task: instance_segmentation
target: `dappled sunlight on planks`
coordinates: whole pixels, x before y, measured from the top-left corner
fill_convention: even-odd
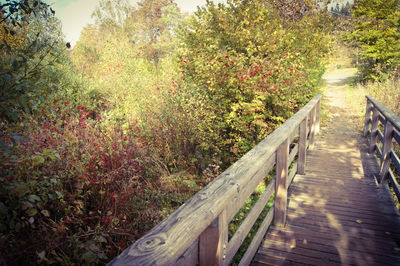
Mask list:
[[[360,133],[348,122],[352,119],[350,110],[346,107],[345,98],[345,91],[342,87],[351,77],[347,76],[332,75],[328,80],[329,87],[325,98],[333,119],[322,128],[322,133],[316,142],[314,149],[307,153],[307,161],[304,175],[296,175],[292,184],[289,188],[288,195],[287,223],[285,228],[271,228],[253,262],[254,265],[381,265],[400,265],[399,245],[400,241],[400,222],[399,215],[396,211],[391,196],[385,188],[377,184],[376,176],[379,171],[374,156],[368,154],[368,148]]]

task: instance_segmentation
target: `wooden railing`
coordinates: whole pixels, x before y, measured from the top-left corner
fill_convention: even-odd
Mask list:
[[[277,226],[284,226],[286,218],[287,200],[287,189],[296,173],[304,174],[304,168],[307,148],[313,145],[315,134],[319,131],[320,109],[320,94],[312,99],[309,103],[214,180],[205,187],[163,221],[110,262],[108,265],[228,265],[234,256],[262,211],[275,192],[274,204],[269,210],[247,250],[241,260],[240,265],[248,265],[251,261],[272,221]],[[228,242],[228,226],[230,222],[256,188],[260,184],[275,165],[276,174],[233,236]],[[291,172],[287,172],[291,164]]]
[[[378,182],[382,184],[385,182],[389,181],[399,201],[400,201],[400,188],[398,182],[397,182],[395,173],[391,170],[391,166],[398,171],[396,172],[400,174],[400,160],[393,148],[393,143],[400,145],[400,118],[378,101],[370,96],[366,96],[367,100],[366,109],[364,129],[364,136],[369,138],[369,152],[377,154],[377,159],[379,159],[380,169],[379,171]],[[384,132],[380,131],[383,127]]]

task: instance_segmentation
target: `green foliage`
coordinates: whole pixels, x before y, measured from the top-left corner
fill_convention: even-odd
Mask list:
[[[355,2],[353,14],[355,30],[349,34],[348,38],[355,46],[360,48],[361,57],[364,61],[361,66],[361,70],[365,77],[377,80],[388,77],[390,73],[399,71],[400,59],[400,1],[396,0],[360,0]]]
[[[218,5],[208,2],[207,6],[198,10],[195,17],[190,18],[188,25],[183,31],[181,37],[184,43],[180,64],[185,81],[199,95],[206,98],[206,103],[213,113],[208,115],[213,122],[202,125],[201,131],[214,131],[218,137],[205,144],[207,153],[215,152],[222,155],[224,162],[230,163],[246,152],[290,116],[315,93],[315,88],[324,70],[323,58],[328,51],[328,41],[319,27],[321,17],[314,13],[306,13],[302,5],[296,5],[292,8],[300,13],[295,21],[284,20],[282,15],[285,11],[274,6],[272,2],[256,1],[229,1],[228,6]],[[213,128],[206,128],[211,124]]]
[[[324,69],[325,57],[329,50],[329,38],[325,37],[324,14],[319,14],[305,1],[229,1],[228,5],[215,6],[211,1],[194,16],[184,19],[173,1],[161,0],[142,0],[135,9],[126,0],[102,0],[94,12],[95,24],[86,26],[72,51],[67,52],[59,35],[60,27],[48,6],[39,1],[11,1],[17,8],[9,14],[29,14],[24,21],[12,16],[1,17],[3,45],[6,49],[1,52],[0,83],[2,87],[0,134],[0,232],[1,256],[8,264],[103,264],[146,232],[203,186],[220,174],[223,169],[247,151],[295,112],[314,95]],[[16,122],[12,120],[13,115],[5,112],[10,108],[19,116]],[[38,12],[31,14],[27,6],[37,8]]]
[[[1,6],[2,14],[0,35],[2,39],[1,43],[0,62],[0,118],[10,120],[18,120],[18,111],[31,112],[38,108],[43,103],[47,95],[57,90],[58,79],[60,79],[61,73],[53,71],[52,66],[63,59],[65,47],[62,43],[61,38],[61,31],[59,22],[54,16],[54,11],[46,4],[41,1],[11,1]]]

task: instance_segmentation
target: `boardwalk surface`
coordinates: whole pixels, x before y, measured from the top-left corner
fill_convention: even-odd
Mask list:
[[[351,113],[346,107],[342,78],[331,76],[328,80],[329,88],[326,93],[325,101],[332,116],[330,121],[317,140],[316,145],[307,155],[306,174],[301,176],[297,175],[289,190],[287,225],[283,229],[271,227],[253,261],[253,265],[400,265],[400,225],[398,212],[394,209],[393,202],[386,188],[376,184],[374,176],[378,170],[374,159],[365,152],[365,141],[360,137],[360,133],[348,122],[352,120]]]

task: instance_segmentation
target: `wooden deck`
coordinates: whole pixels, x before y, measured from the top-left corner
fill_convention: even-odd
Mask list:
[[[309,152],[306,164],[305,175],[297,175],[289,189],[288,198],[287,223],[285,227],[271,227],[253,260],[253,265],[392,265],[400,265],[400,227],[399,216],[386,185],[378,185],[375,178],[379,171],[375,158],[367,153],[367,147],[357,132],[350,128],[337,128],[347,124],[340,121],[333,128],[328,128],[316,143],[315,149]],[[349,119],[346,115],[342,113],[343,119]]]

